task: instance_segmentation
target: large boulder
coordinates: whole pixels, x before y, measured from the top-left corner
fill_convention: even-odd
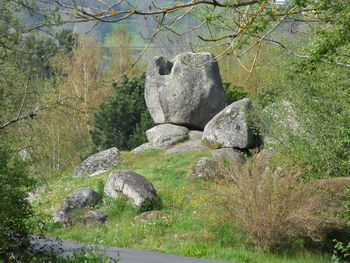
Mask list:
[[[97,192],[90,188],[79,188],[69,195],[63,200],[61,208],[60,208],[54,212],[53,217],[54,221],[64,223],[68,222],[72,220],[72,215],[78,210],[90,206],[97,205],[101,200],[101,196]]]
[[[89,157],[82,162],[76,169],[74,173],[74,176],[81,176],[83,175],[94,176],[103,172],[107,171],[113,167],[118,165],[121,161],[121,157],[120,152],[117,148],[113,147],[113,148],[108,149],[97,153]]]
[[[104,192],[110,197],[115,198],[122,196],[128,197],[135,205],[140,206],[146,205],[150,207],[154,204],[157,199],[157,194],[155,189],[151,182],[144,177],[138,174],[131,171],[123,170],[116,170],[111,173],[108,178],[104,188]]]
[[[154,127],[146,131],[146,135],[149,141],[150,145],[154,148],[163,149],[163,148],[167,148],[176,143],[184,141],[188,136],[188,134],[189,130],[185,127],[175,125],[171,124],[163,124]]]
[[[203,134],[203,141],[213,148],[232,148],[248,149],[252,147],[256,144],[256,140],[246,116],[247,111],[251,111],[252,105],[251,100],[247,98],[234,102],[219,113],[206,125]]]
[[[218,65],[213,55],[209,53],[180,53],[172,62],[163,57],[155,57],[151,62],[148,67],[145,86],[145,98],[148,109],[155,123],[159,124],[168,123],[203,129],[210,119],[225,107],[225,95],[221,81]]]

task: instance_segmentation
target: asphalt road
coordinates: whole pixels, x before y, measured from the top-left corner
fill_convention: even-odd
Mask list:
[[[108,257],[116,259],[120,259],[120,263],[228,263],[228,262],[212,260],[184,257],[149,251],[125,248],[106,247],[102,247],[98,246],[97,248],[101,253],[105,253]],[[75,250],[85,248],[91,247],[89,245],[77,242],[48,237],[42,238],[34,236],[31,241],[32,246],[34,250],[48,250],[50,249],[58,253],[63,256],[73,254]]]

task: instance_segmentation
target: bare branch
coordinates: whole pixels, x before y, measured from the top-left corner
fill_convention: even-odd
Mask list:
[[[58,101],[57,101],[54,103],[46,105],[40,105],[38,106],[34,109],[24,114],[20,115],[17,114],[14,118],[4,123],[0,124],[0,130],[4,129],[13,124],[26,119],[32,119],[38,115],[41,111],[53,108],[59,106],[63,105],[63,102],[71,98],[65,98],[65,99]],[[20,111],[22,111],[21,108]]]

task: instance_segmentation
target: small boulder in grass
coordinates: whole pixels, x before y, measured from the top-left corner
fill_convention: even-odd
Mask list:
[[[116,170],[110,173],[104,188],[104,192],[109,196],[113,198],[116,198],[121,196],[125,196],[131,200],[133,204],[142,207],[147,208],[145,207],[151,208],[156,202],[158,198],[156,191],[152,183],[144,177],[138,174],[131,171],[123,170]]]
[[[78,177],[84,175],[90,176],[94,176],[107,171],[121,163],[121,155],[119,150],[115,147],[108,149],[97,153],[89,157],[82,162],[76,169],[73,176]]]
[[[221,163],[216,160],[215,158],[209,157],[204,157],[200,159],[191,167],[190,173],[190,177],[197,178],[212,179],[218,177],[222,175]]]
[[[153,220],[163,220],[168,222],[170,219],[170,215],[157,210],[151,210],[153,211],[148,211],[144,212],[134,218],[142,222],[145,222]]]
[[[65,198],[62,203],[62,206],[54,212],[53,216],[54,222],[66,223],[72,221],[72,216],[77,210],[85,208],[85,207],[97,205],[102,199],[100,195],[97,192],[90,188],[79,188]]]
[[[93,210],[85,210],[83,215],[80,217],[79,217],[78,221],[84,223],[84,224],[101,223],[105,223],[107,220],[108,216],[105,214],[99,211]]]
[[[148,139],[149,143],[153,148],[162,149],[167,148],[179,142],[186,140],[189,131],[188,128],[176,125],[170,124],[162,124],[154,127],[146,131],[146,135]]]

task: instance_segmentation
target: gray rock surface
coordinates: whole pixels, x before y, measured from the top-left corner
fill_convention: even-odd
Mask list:
[[[245,160],[241,153],[238,151],[232,148],[220,148],[222,149],[218,149],[212,150],[212,156],[220,160],[225,160],[231,162],[242,162]]]
[[[104,191],[109,197],[116,198],[123,195],[129,198],[135,205],[140,206],[144,204],[150,204],[154,203],[157,199],[157,194],[153,184],[144,177],[138,174],[131,171],[123,170],[118,170],[111,172],[104,187]]]
[[[64,223],[68,222],[72,220],[71,216],[78,210],[90,206],[97,205],[101,200],[101,196],[97,192],[90,188],[79,188],[69,195],[63,200],[62,205],[59,209],[54,212],[53,217],[54,221]]]
[[[145,143],[135,148],[131,151],[131,153],[136,154],[141,153],[148,149],[153,148],[151,143],[147,142],[148,143]]]
[[[207,146],[203,144],[201,140],[191,140],[175,146],[165,151],[165,154],[169,154],[173,153],[189,151],[202,151],[209,150],[211,149]]]
[[[146,131],[146,135],[149,141],[150,145],[154,148],[163,149],[163,148],[167,148],[174,144],[178,142],[181,142],[187,139],[189,130],[185,127],[175,125],[171,124],[162,124],[154,127]]]
[[[162,213],[162,212],[157,210],[153,210],[151,211],[147,211],[142,213],[136,217],[134,218],[142,222],[144,222],[152,220],[170,220],[170,218],[169,214]]]
[[[262,122],[264,127],[262,131],[264,135],[262,139],[263,139],[263,143],[267,146],[272,146],[272,147],[276,144],[284,143],[285,140],[287,140],[289,135],[298,134],[299,136],[302,132],[306,137],[305,130],[301,126],[298,120],[298,116],[296,107],[290,102],[285,100],[280,101],[272,104],[263,109],[262,114]]]
[[[162,57],[155,57],[151,62],[148,67],[145,86],[145,100],[149,111],[156,124],[170,123],[189,127],[193,127],[203,129],[209,120],[225,107],[225,95],[221,81],[218,65],[213,55],[209,53],[181,53],[175,57],[173,61],[169,61]]]
[[[254,146],[256,142],[246,117],[246,112],[252,109],[252,105],[251,100],[247,98],[240,100],[235,102],[228,106],[214,117],[205,127],[203,134],[203,140],[213,148],[232,148],[248,149]]]
[[[77,220],[80,222],[85,223],[83,224],[100,223],[105,223],[107,220],[108,216],[105,214],[99,211],[93,210],[86,210],[83,215]]]
[[[217,177],[221,175],[222,173],[221,168],[220,170],[221,165],[215,158],[209,157],[204,157],[200,159],[191,167],[190,174],[190,176],[196,178],[203,178],[208,179]]]
[[[89,157],[82,162],[76,169],[74,173],[74,176],[81,176],[83,175],[94,176],[103,172],[107,171],[113,167],[119,164],[121,161],[120,151],[116,148],[115,147],[108,149],[97,153]]]
[[[202,131],[194,130],[190,130],[188,134],[188,140],[201,140],[203,135],[203,132]]]

